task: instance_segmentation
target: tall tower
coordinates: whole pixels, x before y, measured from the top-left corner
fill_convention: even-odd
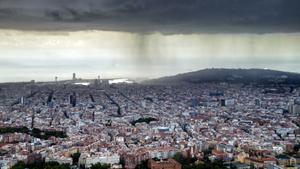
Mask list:
[[[73,94],[69,96],[70,103],[74,108],[76,105],[76,94],[74,91]]]
[[[73,77],[72,80],[75,81],[76,79],[76,73],[73,73]]]
[[[93,123],[95,120],[95,111],[93,111],[92,118]]]
[[[100,75],[98,75],[98,83],[102,83],[102,81],[100,77]]]
[[[25,97],[23,95],[20,99],[20,102],[23,106],[25,103]]]
[[[56,75],[55,80],[56,84],[58,81],[58,77]]]
[[[34,127],[35,114],[34,110],[32,110],[31,123],[31,129],[35,128]]]

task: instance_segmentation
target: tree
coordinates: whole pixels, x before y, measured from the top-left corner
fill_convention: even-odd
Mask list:
[[[79,159],[81,155],[82,154],[78,152],[76,153],[75,153],[71,155],[72,159],[74,165],[77,165],[79,161]]]
[[[26,165],[22,160],[21,162],[19,162],[12,167],[11,169],[23,169],[27,166]]]
[[[10,169],[26,169],[24,168],[33,169],[70,169],[70,166],[67,164],[60,164],[56,162],[39,163],[27,165],[23,162],[19,162]]]
[[[110,166],[108,164],[104,164],[98,163],[93,165],[92,165],[91,169],[109,169]]]
[[[300,148],[300,144],[298,144],[294,146],[294,152],[298,153],[296,152],[298,152]]]
[[[186,168],[183,166],[190,166],[190,165],[195,163],[196,159],[194,158],[188,158],[184,157],[181,153],[176,153],[174,157],[172,158],[175,160],[181,164],[182,164],[183,168]]]
[[[217,160],[212,162],[209,160],[208,159],[204,161],[205,162],[199,164],[195,164],[196,159],[194,158],[186,158],[179,153],[178,153],[172,158],[174,159],[182,165],[182,169],[227,169],[227,168],[223,163],[223,161]]]

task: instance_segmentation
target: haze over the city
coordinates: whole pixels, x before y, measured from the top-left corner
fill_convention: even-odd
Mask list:
[[[70,79],[73,72],[84,78],[106,77],[157,77],[213,67],[238,68],[265,68],[296,72],[300,72],[300,32],[300,14],[297,8],[300,4],[298,0],[263,0],[246,1],[230,0],[226,1],[216,0],[209,1],[205,0],[170,1],[152,0],[129,0],[125,1],[117,0],[91,0],[87,1],[71,0],[56,1],[36,0],[0,0],[0,81],[27,81],[33,79],[38,81],[53,80],[56,75],[61,79]]]

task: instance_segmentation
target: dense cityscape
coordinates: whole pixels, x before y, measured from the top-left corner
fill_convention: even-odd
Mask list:
[[[108,80],[97,79],[86,81],[76,78],[75,73],[72,80],[47,82],[6,83],[0,84],[0,169],[19,168],[31,168],[27,166],[39,164],[46,166],[56,165],[62,168],[95,168],[130,169],[139,168],[162,169],[209,168],[228,168],[245,169],[256,168],[279,169],[297,169],[300,165],[299,143],[300,139],[300,103],[299,90],[298,86],[278,85],[239,84],[223,82],[216,82],[192,84],[186,83],[178,85],[174,84],[160,85],[127,81],[119,83],[112,83]]]

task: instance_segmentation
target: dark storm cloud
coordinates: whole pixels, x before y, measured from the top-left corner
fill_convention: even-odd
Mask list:
[[[111,30],[135,32],[148,32],[157,31],[165,33],[186,33],[209,32],[256,32],[260,33],[269,32],[298,32],[300,29],[300,0],[0,0],[0,27],[5,28],[39,30],[79,30],[94,29]]]

